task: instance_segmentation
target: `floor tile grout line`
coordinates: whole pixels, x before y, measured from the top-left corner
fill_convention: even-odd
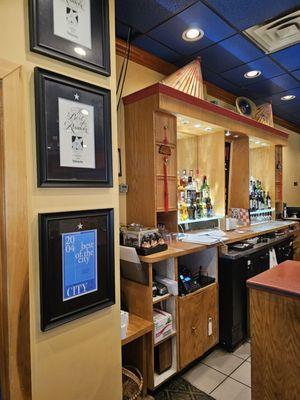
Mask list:
[[[243,385],[244,386],[245,386],[251,389],[252,387],[243,382],[240,381],[235,378],[234,378],[231,376],[227,377],[230,378],[235,381]]]
[[[242,382],[241,382],[235,378],[232,377],[232,374],[239,368],[244,364],[248,361],[247,360],[243,360],[245,361],[237,368],[233,371],[232,372],[229,376],[229,377],[238,382],[246,386],[251,388],[252,387],[248,385]],[[250,375],[250,379],[251,381],[251,377]]]
[[[230,377],[226,375],[225,379],[220,382],[215,388],[208,393],[209,395],[213,393],[213,391],[214,391],[222,384]]]
[[[202,363],[204,365],[222,374],[226,376],[227,377],[231,376],[227,374],[226,374],[223,372],[222,372],[219,370],[206,364]]]
[[[241,360],[241,364],[239,364],[239,366],[234,369],[229,375],[224,373],[217,369],[208,365],[203,362],[200,362],[203,364],[210,368],[211,368],[220,373],[222,373],[222,374],[227,376],[228,377],[240,367],[246,360],[244,360],[236,356],[234,357],[239,358],[237,359]]]
[[[234,355],[240,359],[244,360],[242,361],[248,361],[246,360],[250,357],[249,355],[246,359],[242,357],[238,356],[234,354],[231,355]]]

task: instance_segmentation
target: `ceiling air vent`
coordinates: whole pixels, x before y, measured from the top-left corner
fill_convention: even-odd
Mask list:
[[[289,14],[267,23],[251,27],[243,32],[252,40],[267,54],[272,53],[279,50],[300,42],[300,10],[298,10]]]

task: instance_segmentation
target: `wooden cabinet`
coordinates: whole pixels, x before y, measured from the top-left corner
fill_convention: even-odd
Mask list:
[[[156,185],[156,211],[161,212],[165,210],[165,182],[163,178],[157,178]],[[177,209],[177,182],[176,178],[169,178],[168,176],[167,182],[168,188],[169,210],[169,211],[173,211]]]
[[[154,124],[155,136],[156,142],[163,143],[164,143],[166,138],[167,143],[176,146],[177,139],[176,135],[177,129],[177,122],[176,117],[171,114],[163,112],[155,112],[154,120]]]
[[[177,174],[176,164],[177,158],[176,151],[176,147],[172,146],[173,147],[170,146],[171,155],[169,157],[168,155],[168,160],[166,164],[167,168],[167,176],[176,178]],[[160,144],[156,144],[156,175],[159,176],[164,176],[164,155],[160,153]]]
[[[175,115],[158,109],[157,96],[154,95],[125,104],[126,155],[126,177],[128,186],[127,201],[127,223],[140,223],[149,227],[156,227],[158,223],[164,224],[168,230],[177,232],[177,119]],[[169,206],[167,211],[166,205],[165,178],[167,182]],[[166,161],[166,179],[164,167]]]
[[[179,309],[179,346],[180,350],[179,354],[180,360],[180,368],[183,368],[191,362],[198,358],[218,342],[218,288],[216,283],[206,288],[201,289],[200,291],[178,299]]]

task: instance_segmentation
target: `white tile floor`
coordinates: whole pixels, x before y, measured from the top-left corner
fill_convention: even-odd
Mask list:
[[[237,349],[233,353],[229,353],[221,349],[217,349],[210,354],[204,359],[185,373],[182,377],[193,385],[204,392],[211,395],[215,400],[251,400],[251,351],[249,342],[246,342]]]

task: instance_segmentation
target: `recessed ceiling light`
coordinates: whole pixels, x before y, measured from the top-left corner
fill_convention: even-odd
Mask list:
[[[200,128],[201,126],[201,124],[195,124],[194,127],[196,128]]]
[[[237,138],[240,136],[236,134],[232,137]]]
[[[212,128],[208,126],[209,127],[204,128],[205,131],[212,131],[213,129]]]
[[[204,32],[202,29],[196,28],[188,28],[183,32],[182,37],[185,41],[195,41],[199,40],[204,36]]]
[[[244,75],[245,78],[250,79],[256,78],[261,75],[261,71],[257,70],[253,70],[246,72]]]
[[[88,115],[89,114],[88,110],[84,109],[82,109],[81,112],[83,115]]]
[[[286,95],[280,98],[282,99],[280,100],[285,101],[289,101],[295,99],[296,96],[294,95]]]
[[[262,142],[258,141],[255,141],[255,144],[260,144]]]
[[[231,136],[231,134],[229,130],[228,129],[225,133],[225,136],[228,136],[226,137]]]
[[[184,119],[181,121],[183,125],[186,125],[190,123],[190,121],[186,119]]]
[[[82,56],[86,56],[86,52],[83,48],[79,47],[75,47],[74,50],[77,54]]]

